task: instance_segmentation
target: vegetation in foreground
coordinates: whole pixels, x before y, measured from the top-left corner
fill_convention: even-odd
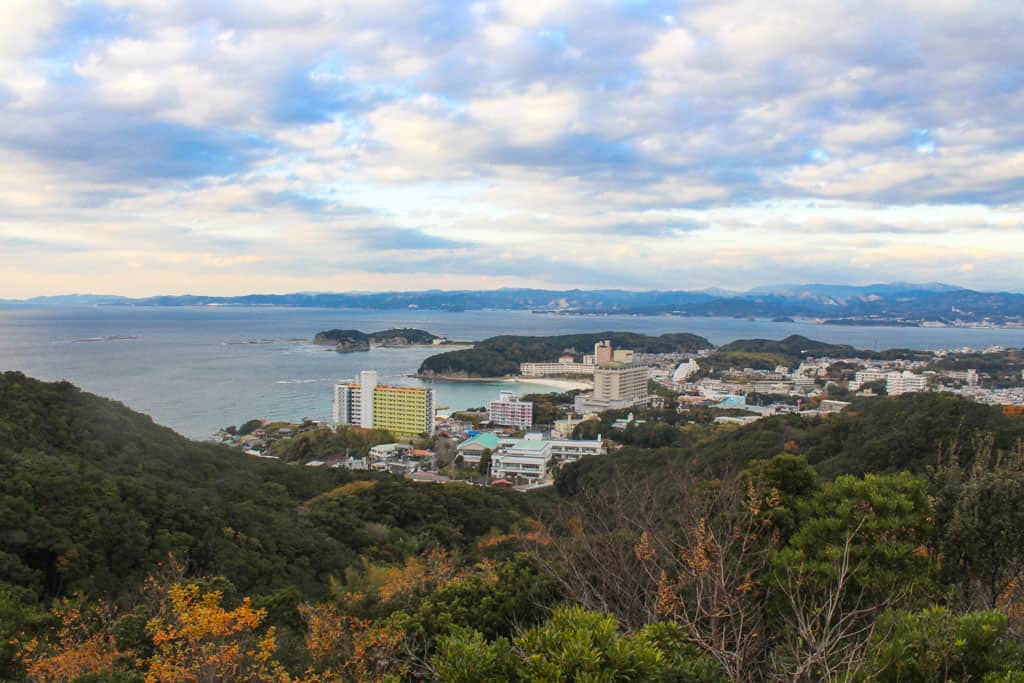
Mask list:
[[[557,490],[528,496],[455,485],[411,484],[389,476],[363,477],[247,458],[230,450],[193,443],[118,405],[63,384],[46,384],[9,372],[0,381],[0,679],[19,681],[642,681],[1024,681],[1022,614],[1024,455],[1017,419],[975,411],[941,396],[887,402],[897,414],[889,421],[869,403],[847,417],[799,425],[783,419],[717,432],[717,446],[631,447],[620,456],[582,461],[564,471]]]

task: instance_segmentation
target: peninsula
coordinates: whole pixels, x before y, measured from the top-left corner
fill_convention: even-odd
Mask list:
[[[652,336],[628,332],[599,332],[593,333],[537,337],[506,335],[492,337],[479,342],[472,348],[446,352],[424,359],[417,374],[422,378],[461,379],[501,378],[519,375],[521,363],[547,362],[565,355],[577,360],[590,351],[598,341],[607,340],[618,347],[631,349],[639,353],[692,353],[712,348],[712,344],[705,338],[687,333],[675,333]]]

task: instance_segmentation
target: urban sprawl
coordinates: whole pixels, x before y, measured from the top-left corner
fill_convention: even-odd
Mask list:
[[[989,356],[1009,351],[1001,347],[915,352],[908,358],[818,357],[807,355],[793,368],[782,365],[769,369],[723,366],[712,351],[649,354],[614,348],[610,341],[600,341],[579,362],[576,349],[567,349],[557,359],[520,364],[520,379],[571,380],[578,388],[558,403],[558,415],[542,424],[535,420],[535,404],[504,390],[485,407],[474,411],[450,411],[437,404],[434,389],[380,385],[376,371],[362,371],[357,378],[334,385],[332,425],[306,419],[298,424],[261,424],[245,434],[222,430],[214,438],[255,456],[275,458],[276,444],[314,430],[370,430],[393,436],[393,441],[373,444],[363,453],[342,452],[307,461],[305,465],[391,472],[421,481],[444,482],[456,480],[501,487],[531,488],[551,484],[557,467],[584,457],[603,455],[619,447],[615,434],[670,410],[682,414],[703,409],[713,423],[725,426],[746,424],[777,414],[794,414],[811,419],[840,413],[859,397],[945,391],[984,404],[1001,405],[1008,414],[1024,414],[1024,370],[1014,368],[1016,383],[994,382],[991,375],[976,368],[943,369],[941,361],[962,356]],[[581,439],[581,424],[599,420],[610,411],[617,411],[607,434]]]

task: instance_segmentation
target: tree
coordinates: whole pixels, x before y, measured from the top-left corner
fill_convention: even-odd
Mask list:
[[[935,588],[934,577],[936,565],[928,549],[933,540],[932,508],[927,493],[926,482],[908,473],[896,475],[867,475],[862,479],[847,475],[827,484],[808,502],[801,506],[799,526],[786,547],[774,555],[773,562],[776,568],[792,568],[805,576],[805,581],[823,588],[834,583],[836,562],[852,535],[853,541],[849,548],[850,560],[858,570],[850,579],[847,594],[853,600],[868,604],[883,604],[897,594],[908,598],[926,596]]]
[[[563,591],[582,607],[612,614],[633,630],[667,619],[678,623],[701,652],[716,662],[731,681],[749,680],[757,672],[767,650],[765,592],[760,576],[767,568],[774,534],[761,503],[765,497],[751,482],[734,476],[705,482],[686,470],[676,470],[656,481],[615,479],[609,487],[583,489],[554,521],[550,550],[538,550],[540,560],[559,580]]]
[[[539,683],[547,681],[614,681],[643,683],[662,681],[721,681],[712,664],[705,661],[676,634],[660,625],[646,628],[636,633],[623,635],[616,620],[609,615],[568,606],[556,609],[547,623],[528,629],[512,641],[502,637],[489,642],[479,632],[463,629],[441,639],[437,654],[431,659],[431,673],[434,680],[458,683],[468,683],[485,680]]]
[[[825,681],[845,682],[856,679],[866,665],[866,653],[876,630],[876,616],[886,608],[889,601],[881,603],[865,603],[859,595],[851,602],[849,594],[853,577],[859,568],[852,565],[851,552],[853,540],[858,530],[854,530],[847,538],[833,568],[833,581],[822,589],[817,581],[808,581],[806,576],[787,566],[776,577],[782,604],[780,612],[783,627],[778,629],[780,642],[774,648],[771,656],[775,678],[793,683]]]
[[[933,607],[918,611],[894,611],[884,615],[872,648],[868,665],[874,679],[882,683],[940,683],[948,681],[1014,680],[998,676],[1009,674],[1021,666],[1021,648],[1008,631],[1006,615],[994,610],[956,615],[941,607]]]
[[[602,424],[600,420],[593,419],[589,420],[585,420],[574,427],[572,435],[573,439],[591,440],[595,439],[599,436]]]
[[[477,468],[479,473],[483,475],[489,475],[492,457],[491,449],[485,448],[481,455],[481,457]]]
[[[113,627],[116,617],[116,611],[104,602],[85,605],[81,599],[72,600],[66,598],[59,601],[51,611],[57,626],[42,638],[32,637],[26,641],[18,643],[19,648],[18,657],[22,664],[28,679],[34,683],[58,683],[75,680],[88,674],[110,673],[120,668],[123,659],[131,657],[132,653],[119,649]]]
[[[259,419],[251,419],[242,424],[238,429],[237,433],[242,436],[250,434],[257,429],[261,428],[263,424],[263,421]]]
[[[987,608],[1015,604],[1020,612],[1022,581],[1024,577],[1024,547],[1019,540],[1024,537],[1024,510],[1019,503],[1024,497],[1024,444],[1019,443],[1013,451],[1003,454],[996,452],[992,434],[976,434],[972,440],[975,455],[970,469],[960,466],[960,448],[957,442],[950,443],[944,456],[945,462],[930,472],[931,488],[936,500],[936,517],[941,535],[938,544],[945,559],[943,574],[946,579],[959,587],[964,604],[969,608]]]
[[[372,621],[343,614],[334,606],[329,604],[305,605],[301,610],[308,627],[306,646],[314,666],[309,672],[302,683],[339,683],[346,680],[355,683],[381,681],[393,674],[402,673],[405,664],[399,660],[397,655],[404,642],[404,632],[384,624],[377,624]]]

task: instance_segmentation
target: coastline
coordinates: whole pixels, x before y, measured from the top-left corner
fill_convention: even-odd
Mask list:
[[[579,380],[573,380],[558,378],[514,376],[482,377],[472,377],[449,375],[430,375],[414,374],[409,376],[425,381],[457,382],[468,383],[511,383],[516,382],[526,384],[531,384],[556,388],[562,391],[581,390],[589,390],[593,388],[592,383]]]
[[[585,391],[593,389],[593,383],[580,380],[572,380],[556,378],[536,377],[527,377],[519,376],[510,381],[553,387],[566,391],[578,390]]]

